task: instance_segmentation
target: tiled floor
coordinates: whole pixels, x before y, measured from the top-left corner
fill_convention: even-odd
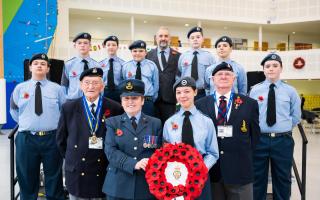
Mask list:
[[[319,174],[320,166],[320,134],[311,133],[311,129],[305,129],[307,137],[309,141],[307,148],[307,177],[306,200],[320,200],[320,186],[319,188],[320,180],[320,172]],[[10,170],[9,172],[10,153],[8,136],[9,130],[4,130],[5,135],[0,135],[0,170],[2,171],[1,175],[0,184],[0,192],[1,196],[0,199],[6,200],[10,200]],[[295,158],[299,169],[301,169],[301,154],[302,150],[301,137],[298,130],[294,130],[294,136],[296,145],[295,148]],[[299,191],[297,184],[295,180],[293,180],[292,189],[292,200],[297,200],[301,199]]]

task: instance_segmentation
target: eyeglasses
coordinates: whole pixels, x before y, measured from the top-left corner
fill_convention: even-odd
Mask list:
[[[97,86],[102,83],[99,81],[83,81],[83,83],[85,86],[89,86],[90,84],[96,87]]]

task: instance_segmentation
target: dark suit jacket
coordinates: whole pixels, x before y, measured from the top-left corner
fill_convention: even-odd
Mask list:
[[[144,148],[143,145],[145,135],[151,135],[158,136],[158,148],[161,146],[162,128],[161,121],[156,118],[148,116],[142,113],[136,131],[132,126],[131,122],[126,113],[122,115],[110,118],[106,120],[107,132],[105,146],[105,152],[110,163],[108,167],[108,171],[103,188],[103,192],[109,196],[126,199],[154,199],[153,195],[149,192],[149,188],[145,178],[145,172],[142,170],[134,170],[136,163],[143,158],[149,158],[154,152],[156,148]],[[117,131],[121,130],[122,134],[118,136]]]
[[[233,126],[233,137],[227,138],[223,138],[218,137],[219,153],[219,159],[215,165],[211,168],[210,173],[211,181],[215,182],[222,181],[227,184],[241,184],[241,185],[253,182],[253,152],[256,145],[259,140],[260,133],[259,120],[259,114],[258,105],[256,101],[240,94],[235,94],[233,99],[232,108],[227,124]],[[211,118],[217,129],[217,123],[215,111],[215,104],[213,96],[211,95],[199,99],[196,103],[196,107]],[[243,102],[236,110],[235,100],[239,95]],[[248,131],[241,131],[244,122],[247,130]],[[221,154],[222,150],[224,154]]]
[[[102,188],[103,183],[106,173],[106,169],[108,162],[103,149],[88,149],[88,139],[91,135],[89,127],[86,120],[85,111],[82,102],[82,98],[72,100],[68,101],[62,106],[60,118],[57,131],[57,144],[60,151],[65,160],[65,171],[66,185],[69,192],[73,195],[84,198],[103,197]],[[97,132],[96,133],[97,137],[102,137],[104,140],[106,132],[105,119],[109,117],[119,115],[123,113],[123,110],[119,103],[104,97],[101,112],[101,122]]]
[[[161,70],[157,54],[157,48],[155,48],[148,52],[146,58],[153,61],[157,65],[159,73],[159,92],[158,99],[160,99],[167,103],[170,103],[175,104],[176,102],[175,94],[173,92],[173,86],[175,82],[176,72],[177,74],[178,68],[178,61],[180,56],[179,52],[171,48],[170,49],[170,54],[168,59],[167,66],[164,66],[164,70],[163,71]]]

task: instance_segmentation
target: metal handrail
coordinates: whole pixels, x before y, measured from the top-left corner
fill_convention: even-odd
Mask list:
[[[17,182],[18,181],[16,176],[15,175],[15,170],[14,147],[14,137],[18,129],[18,125],[16,125],[14,129],[9,133],[8,138],[10,141],[10,188],[11,200],[15,200],[19,198],[20,193],[17,193],[17,195],[15,195],[15,186]]]
[[[300,178],[299,172],[294,159],[293,160],[293,168],[294,172],[297,182],[301,196],[301,200],[305,200],[306,198],[306,168],[307,152],[307,148],[308,140],[305,133],[301,123],[299,123],[298,126],[299,131],[302,138],[302,163],[301,176]]]

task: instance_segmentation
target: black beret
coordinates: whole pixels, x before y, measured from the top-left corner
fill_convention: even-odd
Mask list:
[[[192,30],[191,28],[187,34],[187,38],[189,38],[190,35],[195,32],[200,32],[203,36],[203,31],[201,27],[193,27]]]
[[[138,48],[146,49],[146,43],[144,41],[140,40],[138,40],[134,41],[129,47],[129,51],[130,50]]]
[[[89,39],[87,40],[91,41],[91,35],[88,33],[79,33],[78,36],[77,34],[73,40],[73,42],[75,42],[79,39]]]
[[[181,77],[183,78],[178,79],[173,86],[173,91],[175,92],[177,87],[192,87],[195,91],[196,87],[196,81],[191,77]]]
[[[43,60],[47,61],[48,65],[49,63],[49,59],[47,55],[43,53],[39,53],[39,54],[32,55],[34,56],[30,59],[29,64],[30,66],[34,60]]]
[[[105,45],[107,41],[115,41],[117,44],[118,46],[119,42],[119,41],[117,37],[115,36],[110,36],[108,37],[104,40],[102,44]]]
[[[223,62],[221,63],[215,67],[215,68],[212,72],[212,76],[214,76],[217,72],[222,70],[226,71],[230,71],[233,72],[233,69],[231,65],[225,62]]]
[[[261,61],[261,65],[264,66],[265,62],[270,60],[274,60],[278,61],[281,65],[282,67],[282,61],[279,55],[275,54],[276,53],[272,53],[268,55]]]
[[[226,36],[223,36],[221,37],[217,40],[215,44],[215,48],[217,48],[218,44],[221,42],[225,42],[229,43],[230,47],[232,47],[232,39],[230,37]]]
[[[120,91],[121,95],[120,95],[121,97],[128,96],[144,96],[145,90],[145,85],[143,81],[135,79],[127,79],[129,80],[125,80],[119,83],[118,88]]]
[[[87,76],[94,77],[101,77],[102,79],[103,75],[103,70],[100,68],[99,68],[93,67],[95,68],[91,68],[86,70],[81,73],[80,77],[80,81],[82,81],[83,78]]]

